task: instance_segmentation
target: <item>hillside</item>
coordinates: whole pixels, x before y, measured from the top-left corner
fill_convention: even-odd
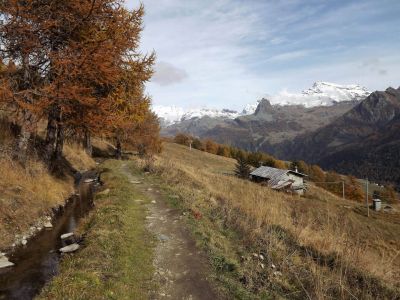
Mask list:
[[[398,213],[373,212],[371,217],[367,219],[365,209],[362,205],[339,198],[311,184],[307,197],[301,198],[272,191],[267,188],[223,174],[233,171],[235,160],[220,157],[174,144],[164,144],[164,151],[157,161],[157,169],[167,189],[180,196],[179,200],[174,200],[175,205],[201,216],[190,223],[200,244],[206,249],[210,256],[210,261],[216,271],[218,280],[239,298],[267,296],[274,298],[284,296],[295,299],[314,298],[348,298],[352,296],[365,299],[374,298],[392,298],[396,293],[394,289],[398,289],[400,261],[396,251],[400,247]]]
[[[72,170],[83,172],[94,167],[95,163],[85,152],[81,147],[74,143],[66,143],[64,150],[65,160],[66,164],[70,166],[70,169],[63,170],[66,176],[61,178],[56,176],[50,172],[44,163],[34,156],[29,159],[24,166],[13,160],[11,149],[15,141],[10,128],[10,124],[3,118],[0,118],[0,224],[0,251],[9,250],[21,244],[22,241],[27,239],[40,231],[43,226],[43,219],[47,216],[54,216],[54,209],[64,205],[73,192],[74,187]]]
[[[162,129],[162,134],[171,136],[179,132],[185,132],[203,138],[211,138],[218,142],[233,145],[244,149],[271,152],[275,144],[291,139],[308,131],[312,131],[328,124],[352,108],[358,101],[346,101],[334,104],[330,106],[319,106],[307,108],[301,105],[272,105],[268,99],[262,99],[253,114],[239,117],[235,119],[227,119],[206,117],[189,119],[168,127]]]
[[[400,185],[400,175],[398,171],[400,167],[400,134],[400,89],[389,88],[383,92],[375,92],[344,115],[327,125],[313,132],[302,135],[292,141],[283,143],[277,146],[274,152],[282,158],[289,159],[303,159],[309,162],[318,164],[327,169],[334,169],[342,173],[349,173],[361,177],[368,177],[379,182],[394,182]]]
[[[270,152],[274,150],[274,145],[291,139],[306,132],[315,130],[326,125],[345,113],[370,94],[366,88],[358,85],[342,85],[325,82],[315,82],[310,88],[298,93],[282,92],[273,96],[267,96],[253,104],[246,105],[242,112],[236,112],[231,110],[193,109],[186,111],[182,108],[157,106],[153,108],[160,119],[163,135],[172,136],[180,132],[186,133],[203,138],[211,138],[221,143],[225,143],[245,149]]]
[[[151,299],[168,297],[172,299],[266,299],[323,299],[328,298],[395,299],[400,291],[400,259],[398,255],[400,244],[399,205],[394,205],[391,211],[371,212],[370,218],[366,217],[366,208],[359,203],[342,199],[311,184],[305,197],[276,192],[260,185],[232,176],[235,166],[235,160],[207,153],[171,143],[163,143],[164,151],[156,157],[154,164],[135,155],[126,160],[107,159],[98,166],[104,185],[94,198],[94,208],[79,224],[75,234],[82,239],[80,251],[67,255],[60,261],[59,272],[42,290],[37,299],[102,299],[106,297],[118,299]]]

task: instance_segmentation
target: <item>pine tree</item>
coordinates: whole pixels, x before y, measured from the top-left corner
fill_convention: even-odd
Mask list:
[[[236,166],[235,173],[237,177],[245,179],[249,178],[250,172],[250,167],[247,162],[244,156],[238,156]]]

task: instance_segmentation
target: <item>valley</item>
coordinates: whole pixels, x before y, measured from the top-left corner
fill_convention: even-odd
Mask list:
[[[171,125],[163,127],[161,133],[166,136],[173,136],[181,132],[205,139],[209,138],[217,142],[241,148],[245,150],[265,152],[284,160],[303,160],[309,163],[317,164],[326,169],[365,178],[368,177],[377,182],[400,185],[400,181],[398,169],[399,137],[400,100],[399,89],[389,88],[383,92],[375,92],[362,99],[365,94],[355,96],[349,101],[346,97],[339,101],[334,101],[327,105],[320,105],[309,107],[302,105],[273,105],[269,99],[260,99],[254,113],[231,118],[205,116],[182,120]],[[302,97],[308,97],[310,93],[304,93]]]
[[[398,0],[376,1],[262,1],[225,0],[221,1],[79,0],[1,0],[0,9],[0,300],[270,300],[381,299],[400,300],[400,72],[400,41],[398,37],[400,4]]]

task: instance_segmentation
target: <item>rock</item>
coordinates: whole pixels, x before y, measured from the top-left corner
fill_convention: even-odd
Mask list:
[[[141,182],[139,181],[129,181],[133,184],[141,184]]]
[[[53,228],[53,226],[51,222],[49,221],[48,221],[44,223],[44,228],[49,229]]]
[[[3,256],[1,257],[0,258],[0,269],[9,267],[14,266],[14,263],[10,262],[7,257]]]
[[[26,239],[23,239],[21,242],[22,245],[24,246],[28,243]]]
[[[276,276],[282,276],[282,273],[279,271],[275,271],[272,273]]]
[[[265,266],[262,262],[260,265],[263,270],[265,267]]]
[[[91,183],[95,181],[95,180],[91,178],[88,178],[84,180],[84,183]]]
[[[67,239],[75,235],[73,234],[75,233],[70,232],[72,233],[66,233],[61,235],[60,237],[62,240]]]
[[[275,269],[277,267],[273,264],[272,263],[271,268]]]
[[[264,257],[261,253],[259,256],[260,260],[264,260]]]
[[[106,189],[102,191],[96,194],[100,195],[108,195],[110,193],[110,189]]]
[[[169,240],[170,238],[167,236],[163,234],[160,234],[159,237],[160,241],[165,242]]]
[[[151,201],[152,204],[156,204],[156,201],[154,200]]]
[[[64,253],[69,253],[77,251],[80,247],[78,244],[75,243],[64,247],[58,250],[61,252]]]
[[[152,191],[152,188],[148,188],[147,191]]]

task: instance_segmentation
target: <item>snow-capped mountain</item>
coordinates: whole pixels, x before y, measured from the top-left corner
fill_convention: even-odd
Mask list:
[[[170,125],[194,118],[201,118],[207,116],[213,118],[219,118],[232,119],[236,118],[241,115],[241,114],[236,111],[227,109],[217,110],[219,109],[202,108],[194,109],[196,108],[186,110],[180,107],[172,106],[168,106],[154,105],[153,110],[159,118],[161,118],[165,125]]]
[[[247,104],[243,110],[242,111],[241,115],[249,115],[254,114],[258,106],[261,101],[261,99],[259,100],[257,100],[257,102],[251,104]]]
[[[272,105],[302,105],[306,107],[325,106],[330,106],[338,102],[358,100],[363,100],[372,93],[366,88],[359,85],[341,85],[333,83],[319,81],[314,83],[312,87],[299,93],[292,93],[285,91],[280,92],[278,95],[268,97]]]
[[[162,120],[164,124],[161,125],[169,125],[174,124],[181,121],[183,115],[186,113],[184,109],[180,107],[174,106],[166,106],[156,105],[152,107],[153,112]]]
[[[181,121],[186,120],[193,118],[200,118],[206,116],[208,116],[214,118],[222,117],[223,118],[233,119],[239,116],[240,115],[237,111],[226,109],[219,110],[217,109],[201,108],[203,109],[191,109],[189,110],[182,116]]]
[[[272,105],[278,105],[282,106],[289,105],[301,105],[305,107],[326,106],[331,106],[338,102],[360,100],[365,99],[370,93],[367,88],[357,85],[341,85],[333,83],[318,81],[313,84],[311,88],[304,90],[300,93],[291,93],[287,91],[283,91],[274,96],[263,96],[268,99]],[[175,106],[165,106],[157,105],[153,106],[153,110],[162,120],[164,126],[168,126],[177,123],[194,118],[201,118],[207,116],[213,118],[217,118],[234,119],[241,116],[254,114],[261,100],[251,104],[247,104],[240,113],[236,111],[227,109],[222,110],[207,108],[201,108],[185,109]]]

